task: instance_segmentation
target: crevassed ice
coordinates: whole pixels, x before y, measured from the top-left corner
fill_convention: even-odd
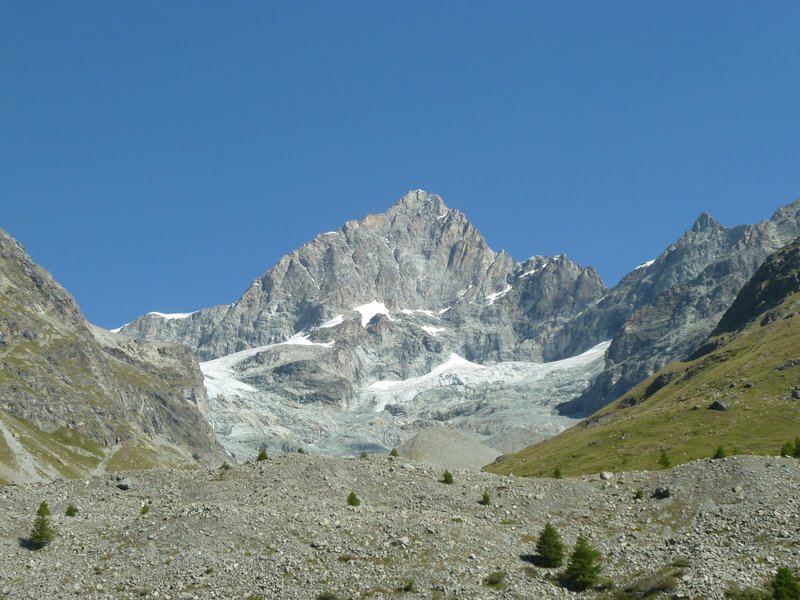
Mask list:
[[[412,400],[423,391],[438,387],[457,384],[464,385],[485,384],[495,382],[512,383],[521,379],[534,380],[542,378],[553,372],[565,370],[589,363],[602,357],[611,341],[605,341],[579,355],[562,360],[545,363],[503,362],[487,366],[473,363],[454,353],[450,355],[449,359],[424,375],[403,380],[383,380],[372,383],[364,391],[371,402],[376,412],[382,411],[389,402],[407,402]]]

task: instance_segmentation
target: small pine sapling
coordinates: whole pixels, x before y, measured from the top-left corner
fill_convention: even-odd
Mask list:
[[[256,461],[260,462],[261,461],[265,461],[269,459],[268,454],[266,448],[262,447],[259,451]]]
[[[576,545],[571,556],[567,567],[560,579],[561,585],[573,591],[584,591],[596,585],[602,568],[600,552],[592,548],[584,536],[579,535],[576,541]]]
[[[541,566],[552,568],[560,567],[563,563],[564,559],[564,550],[560,535],[556,529],[548,521],[540,533],[536,545],[536,549]]]
[[[398,449],[393,447],[390,452],[389,455],[392,457],[398,457],[399,455]]]
[[[479,505],[480,504],[484,506],[490,506],[491,502],[491,497],[489,492],[488,489],[485,489],[482,495],[482,497],[479,501]]]
[[[442,477],[442,483],[447,484],[452,484],[454,480],[452,473],[448,471],[450,470],[445,470]]]
[[[354,491],[351,491],[347,498],[347,502],[348,506],[352,506],[355,507],[360,506],[361,502],[359,498]]]
[[[780,567],[770,583],[773,600],[800,600],[800,583],[788,567]]]
[[[667,469],[671,467],[671,460],[665,450],[662,450],[659,457],[658,462],[659,466],[664,469]]]
[[[77,507],[75,507],[71,502],[66,509],[65,512],[65,516],[72,517],[77,515],[78,511]]]
[[[50,511],[46,501],[42,501],[37,511],[37,515],[34,520],[31,532],[28,541],[31,548],[37,550],[46,546],[52,542],[55,536],[55,532],[50,523]]]

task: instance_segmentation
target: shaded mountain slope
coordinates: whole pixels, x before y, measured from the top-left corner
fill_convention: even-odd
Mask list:
[[[0,477],[6,481],[84,475],[95,469],[113,448],[115,456],[110,468],[219,462],[224,456],[209,425],[207,399],[199,366],[188,348],[172,344],[155,344],[119,336],[92,326],[84,320],[73,298],[43,269],[34,264],[18,243],[0,229],[0,435]]]

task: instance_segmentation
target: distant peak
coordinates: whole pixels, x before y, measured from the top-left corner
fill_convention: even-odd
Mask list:
[[[706,212],[703,212],[696,220],[692,228],[692,232],[698,232],[707,231],[713,229],[725,229],[713,216]]]
[[[396,202],[390,210],[391,213],[406,212],[420,213],[424,210],[429,211],[436,216],[440,216],[447,213],[448,209],[440,196],[420,189],[408,191],[398,202]]]

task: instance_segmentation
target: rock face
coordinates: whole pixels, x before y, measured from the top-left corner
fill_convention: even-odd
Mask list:
[[[613,400],[670,361],[687,357],[709,334],[745,282],[768,254],[800,235],[800,201],[779,210],[770,221],[727,229],[706,214],[655,260],[631,272],[613,290],[606,289],[594,269],[575,264],[564,257],[533,257],[519,264],[504,252],[494,253],[462,213],[447,208],[439,196],[418,190],[407,194],[385,213],[346,223],[341,229],[320,235],[283,259],[253,283],[234,304],[202,310],[178,320],[150,314],[121,328],[129,336],[187,344],[205,363],[206,381],[220,413],[213,418],[223,436],[237,433],[237,410],[251,424],[254,419],[273,429],[273,441],[280,425],[296,433],[294,443],[315,443],[346,418],[341,413],[365,406],[372,385],[414,380],[446,367],[452,357],[486,366],[502,363],[534,363],[565,360],[611,339],[601,374],[594,363],[576,379],[582,385],[535,390],[534,401],[549,412],[558,404],[562,414],[580,418]],[[488,399],[489,389],[475,391],[454,381],[451,389],[413,394],[418,406],[427,398],[427,409],[376,400],[377,418],[403,418],[394,430],[415,434],[444,395],[459,395],[469,407],[457,415],[462,417]],[[315,424],[321,433],[312,437],[294,424],[307,418],[284,408],[289,406],[327,408],[328,425]],[[529,419],[521,438],[551,435],[569,421],[540,429]],[[484,429],[482,443],[502,432],[511,437],[513,422]],[[508,385],[492,392],[491,398],[509,399],[526,394],[523,383],[511,394]],[[234,375],[238,391],[215,384]],[[477,419],[464,430],[478,431]],[[380,443],[397,443],[396,434]],[[273,414],[257,417],[267,406]]]
[[[254,282],[239,300],[228,306],[199,311],[184,319],[164,320],[150,314],[123,327],[121,332],[137,337],[180,342],[190,346],[203,361],[248,349],[282,342],[300,332],[307,332],[342,314],[352,316],[357,307],[379,303],[388,311],[416,311],[416,317],[429,317],[427,323],[458,333],[446,345],[470,361],[541,359],[549,332],[600,298],[605,289],[595,269],[578,266],[562,256],[556,258],[534,257],[523,263],[514,262],[508,254],[493,252],[476,228],[459,211],[448,209],[439,196],[416,190],[406,195],[385,214],[367,216],[364,220],[347,222],[340,230],[322,234],[284,258]],[[423,374],[419,367],[429,367],[422,362],[421,366],[392,366],[402,376]],[[423,335],[409,335],[405,345],[423,345]],[[427,333],[429,340],[437,334]]]
[[[711,335],[715,336],[737,332],[754,320],[764,317],[766,324],[776,318],[767,313],[781,304],[791,295],[800,292],[800,238],[770,256],[760,267],[756,273],[744,286]]]
[[[732,450],[747,454],[772,454],[797,436],[800,408],[796,400],[800,379],[800,361],[797,357],[800,320],[800,241],[796,241],[767,258],[755,274],[744,286],[711,335],[688,360],[671,363],[621,397],[568,431],[514,455],[508,455],[486,468],[496,473],[539,476],[551,473],[556,466],[567,475],[606,469],[658,468],[666,463],[675,464],[703,456],[718,456]]]
[[[106,448],[125,446],[147,448],[150,463],[160,464],[156,448],[170,446],[168,465],[180,460],[212,465],[225,457],[210,428],[207,398],[199,365],[188,348],[173,344],[156,344],[120,336],[89,325],[83,318],[73,298],[43,269],[34,264],[18,243],[0,229],[0,441],[12,451],[0,454],[0,479],[12,480],[80,474],[100,460]],[[89,443],[94,451],[79,451],[79,441]]]
[[[778,210],[771,219],[757,224],[726,228],[705,213],[698,218],[693,227],[652,262],[637,269],[628,275],[598,303],[588,309],[556,335],[568,352],[581,347],[585,339],[612,339],[605,370],[582,396],[560,407],[563,414],[587,415],[616,399],[668,363],[687,358],[713,330],[744,284],[750,279],[767,256],[790,243],[800,235],[800,200]]]

